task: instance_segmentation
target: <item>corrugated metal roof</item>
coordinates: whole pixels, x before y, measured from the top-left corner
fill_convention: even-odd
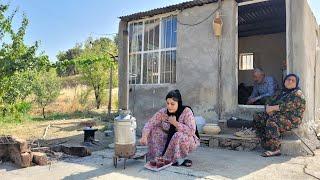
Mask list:
[[[238,16],[239,32],[238,30],[239,37],[243,37],[248,36],[260,34],[265,34],[281,32],[285,31],[285,0],[270,0],[251,4],[243,6],[239,6]],[[141,12],[125,16],[120,17],[120,19],[127,22],[129,21],[141,19],[147,17],[151,17],[156,15],[161,14],[172,12],[178,10],[182,10],[211,3],[215,3],[219,0],[193,0],[165,7],[154,9],[149,11]],[[250,0],[234,0],[238,3],[248,1],[252,1]]]
[[[193,1],[189,1],[177,4],[164,7],[158,8],[143,12],[140,12],[129,15],[119,17],[121,20],[129,22],[127,21],[129,21],[141,19],[145,17],[151,17],[156,15],[161,14],[172,12],[178,10],[182,10],[190,8],[197,6],[200,6],[211,3],[215,3],[219,1],[220,0],[191,0]],[[250,0],[234,0],[238,3],[249,1],[252,1]]]
[[[149,11],[141,12],[125,16],[121,16],[120,19],[124,21],[130,21],[140,19],[145,17],[149,17],[157,15],[175,11],[178,10],[183,10],[189,8],[195,7],[196,6],[200,6],[211,3],[215,3],[219,1],[217,0],[192,0],[194,1],[190,1],[181,3],[174,5],[164,7],[155,9]]]
[[[285,0],[272,0],[239,7],[238,16],[238,24],[239,26],[238,33],[240,37],[250,36],[254,35],[263,34],[269,34],[273,33],[284,32],[286,27],[286,17]]]

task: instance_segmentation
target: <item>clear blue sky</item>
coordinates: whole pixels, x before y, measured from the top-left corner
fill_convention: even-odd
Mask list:
[[[28,45],[38,40],[41,41],[40,51],[42,50],[49,55],[51,61],[55,61],[57,52],[65,50],[73,47],[78,42],[82,42],[91,35],[95,38],[102,37],[96,34],[103,34],[116,33],[118,29],[119,16],[130,14],[141,11],[149,10],[155,8],[161,7],[186,1],[187,0],[163,0],[159,1],[143,0],[10,0],[12,8],[19,7],[19,16],[24,12],[30,21],[25,41]],[[310,0],[311,6],[320,23],[320,0]]]

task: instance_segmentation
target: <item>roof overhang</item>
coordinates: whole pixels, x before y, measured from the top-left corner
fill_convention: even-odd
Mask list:
[[[163,14],[176,11],[178,10],[182,10],[190,8],[197,6],[201,6],[212,3],[216,3],[220,0],[192,0],[194,1],[189,1],[177,4],[151,10],[143,12],[140,12],[129,15],[118,17],[123,21],[129,22],[130,21],[142,19],[147,17],[151,17],[156,15]],[[249,0],[237,0],[235,1],[239,3],[244,2]]]

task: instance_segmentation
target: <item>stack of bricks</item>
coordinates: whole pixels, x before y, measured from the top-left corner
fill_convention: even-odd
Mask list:
[[[35,153],[31,152],[30,146],[28,144],[26,140],[17,138],[14,138],[10,136],[1,136],[0,139],[0,159],[6,161],[11,161],[17,165],[22,168],[31,166],[33,162],[40,165],[46,165],[47,163],[47,158],[45,154]]]

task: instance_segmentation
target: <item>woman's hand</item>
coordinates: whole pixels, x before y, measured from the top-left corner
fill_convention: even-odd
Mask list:
[[[271,106],[268,105],[267,104],[265,109],[267,114],[270,115],[272,114],[272,111]]]
[[[169,116],[165,113],[163,113],[160,118],[161,121],[168,121]]]
[[[176,117],[175,116],[171,116],[168,118],[168,122],[174,126],[177,127],[178,126],[178,122],[176,121]]]
[[[143,145],[147,145],[147,137],[142,137],[140,140],[140,144]]]
[[[272,106],[266,105],[266,112],[268,115],[272,115],[274,113],[272,112],[279,111],[279,105]]]

